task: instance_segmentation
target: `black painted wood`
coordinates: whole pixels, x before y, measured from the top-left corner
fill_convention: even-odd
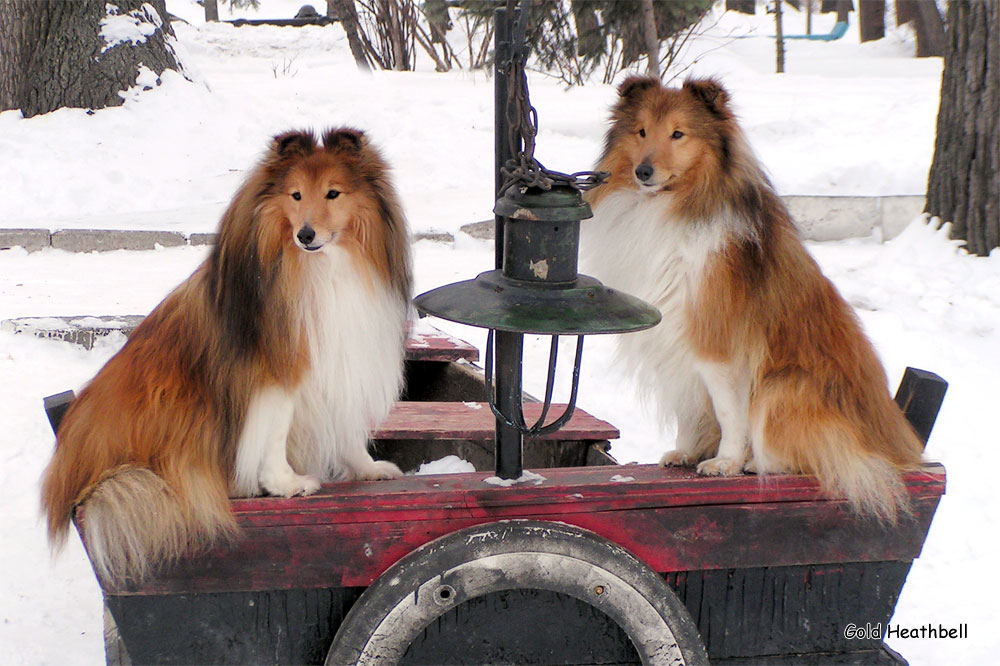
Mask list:
[[[68,390],[60,393],[48,396],[43,399],[43,406],[53,432],[57,434],[59,426],[75,395],[74,391]]]
[[[641,662],[627,634],[606,614],[573,597],[549,591],[520,589],[492,593],[468,601],[442,616],[412,644],[400,662],[400,666],[447,666],[495,664],[545,664],[549,666],[571,666],[582,664],[625,666],[638,666]]]
[[[882,649],[881,639],[846,639],[844,634],[847,623],[864,626],[868,623],[886,625],[891,617],[911,562],[869,562],[805,566],[773,567],[667,573],[667,581],[685,604],[697,624],[711,659],[753,659],[778,655],[835,654],[863,651],[875,653]]]
[[[695,619],[713,664],[906,664],[878,639],[845,639],[845,624],[888,623],[911,564],[907,562],[873,562],[844,564],[674,572],[665,577]],[[237,593],[107,597],[107,602],[133,663],[184,664],[321,664],[343,617],[363,591],[362,587]],[[591,606],[567,596],[533,589],[490,594],[463,604],[430,625],[401,662],[409,665],[509,664],[639,664],[633,647],[619,626]]]
[[[948,387],[948,382],[935,373],[910,367],[907,367],[895,397],[897,403],[925,446],[932,430]]]
[[[716,659],[712,661],[712,666],[907,666],[908,662],[897,653],[884,645],[878,650],[862,650],[845,653],[817,653],[782,655],[775,655],[751,658]]]
[[[322,664],[334,635],[347,612],[362,592],[363,588],[336,588],[242,593],[140,596],[107,596],[106,601],[133,664]]]

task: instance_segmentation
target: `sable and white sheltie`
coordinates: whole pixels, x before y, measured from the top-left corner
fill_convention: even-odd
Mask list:
[[[388,413],[401,388],[405,328],[411,284],[407,228],[383,159],[363,133],[350,128],[326,131],[321,146],[309,131],[280,134],[232,200],[221,221],[217,244],[206,262],[157,306],[73,402],[59,429],[55,454],[43,477],[42,498],[50,539],[56,546],[64,540],[75,508],[83,507],[83,533],[93,565],[103,579],[140,580],[159,565],[236,533],[228,497],[263,495],[291,496],[314,493],[324,479],[384,479],[402,475],[394,463],[373,460],[366,448],[369,430]]]
[[[922,445],[888,393],[886,375],[855,314],[805,250],[787,211],[749,147],[733,115],[728,92],[715,80],[689,80],[680,88],[666,88],[656,79],[632,76],[621,84],[598,168],[610,172],[608,183],[588,193],[595,217],[583,225],[584,268],[607,284],[651,302],[663,313],[662,323],[648,331],[620,336],[621,359],[651,396],[664,420],[677,419],[676,449],[663,455],[661,465],[697,465],[698,472],[708,475],[793,472],[816,474],[826,492],[845,495],[858,512],[891,522],[909,507],[900,472],[919,466]]]

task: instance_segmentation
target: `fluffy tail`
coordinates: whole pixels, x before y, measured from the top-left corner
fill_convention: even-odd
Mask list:
[[[803,468],[816,474],[824,490],[831,494],[845,496],[857,513],[875,518],[883,523],[892,524],[896,523],[900,515],[908,515],[911,511],[909,496],[902,478],[902,473],[916,466],[902,465],[888,460],[867,450],[858,440],[857,435],[848,428],[834,426],[817,431],[813,444],[802,452]]]
[[[116,585],[129,581],[141,581],[162,566],[234,535],[237,529],[226,496],[208,483],[189,483],[182,494],[151,470],[133,465],[125,465],[109,471],[99,482],[87,489],[74,504],[78,509],[78,523],[92,564],[100,580]],[[52,542],[58,547],[65,538],[72,510],[60,510],[49,501],[51,495],[43,495]]]
[[[763,438],[768,463],[764,469],[780,469],[816,474],[825,493],[845,496],[857,514],[873,517],[884,523],[894,524],[900,516],[911,513],[909,496],[902,478],[903,473],[917,468],[920,464],[922,447],[912,428],[888,395],[878,396],[876,404],[869,403],[864,414],[843,414],[818,401],[803,405],[801,394],[795,397],[773,393],[765,409]]]

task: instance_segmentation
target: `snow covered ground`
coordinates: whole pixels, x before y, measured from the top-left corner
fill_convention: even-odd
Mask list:
[[[123,107],[95,112],[66,109],[25,121],[18,112],[0,113],[0,223],[1,227],[171,229],[189,232],[214,230],[219,213],[271,135],[290,128],[350,124],[365,128],[389,157],[413,230],[453,232],[456,243],[416,243],[417,292],[473,275],[492,266],[492,245],[458,233],[461,224],[488,218],[492,207],[492,81],[481,72],[435,73],[425,56],[418,73],[357,73],[341,28],[242,28],[205,24],[194,0],[168,0],[168,9],[191,24],[175,24],[181,52],[194,84],[168,72],[159,88],[131,95]],[[1000,252],[989,258],[968,257],[934,225],[916,221],[899,237],[885,243],[874,237],[808,246],[859,313],[885,363],[894,388],[907,364],[936,371],[952,383],[926,454],[948,467],[948,488],[921,557],[911,571],[893,622],[906,627],[968,624],[968,639],[889,640],[913,664],[988,663],[1000,644],[993,627],[993,602],[1000,594],[993,570],[1000,503],[992,489],[1000,455],[995,415],[1000,361]],[[695,74],[720,76],[730,90],[751,140],[783,194],[850,195],[921,194],[931,160],[941,67],[940,59],[915,60],[912,36],[902,29],[873,44],[858,45],[856,27],[836,43],[788,42],[787,75],[774,75],[771,18],[724,14],[709,32],[694,40],[683,60]],[[51,562],[38,514],[38,478],[51,452],[52,436],[41,409],[41,397],[84,383],[123,341],[110,339],[89,353],[71,345],[0,333],[0,482],[5,498],[0,505],[0,630],[1,662],[16,664],[93,664],[103,661],[100,593],[77,538]],[[206,249],[185,247],[153,251],[73,254],[52,250],[29,254],[19,249],[0,251],[0,319],[23,316],[144,313],[204,259]],[[568,90],[552,79],[533,74],[530,89],[542,123],[537,155],[548,167],[573,171],[589,167],[597,155],[614,89],[601,83]],[[580,405],[620,427],[623,435],[612,451],[622,461],[653,462],[671,445],[672,433],[659,431],[655,420],[637,401],[630,381],[614,372],[611,339],[595,337],[586,341]],[[547,342],[527,340],[526,387],[540,393]],[[293,16],[299,0],[262,0],[261,16]],[[484,332],[438,321],[439,326],[481,346]],[[785,32],[803,32],[801,15],[788,12]],[[817,33],[831,29],[833,17],[815,19]],[[556,395],[566,395],[566,372]]]

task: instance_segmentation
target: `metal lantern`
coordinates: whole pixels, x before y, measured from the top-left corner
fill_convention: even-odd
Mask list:
[[[496,471],[499,478],[515,479],[521,476],[523,435],[540,435],[559,429],[570,419],[575,408],[584,334],[636,332],[656,325],[660,319],[659,311],[635,297],[610,289],[594,278],[579,274],[577,268],[581,220],[593,217],[589,205],[582,199],[581,190],[599,184],[604,175],[587,173],[567,175],[545,170],[533,157],[536,116],[527,99],[527,81],[522,68],[526,54],[523,15],[509,8],[496,11],[496,155],[498,200],[495,205],[497,254],[496,269],[482,273],[474,279],[443,286],[420,295],[413,302],[420,313],[489,329],[485,365],[487,398],[497,419]],[[523,337],[524,333],[552,335],[544,404],[540,418],[533,426],[524,422],[521,402]],[[570,400],[563,414],[548,424],[544,422],[550,407],[560,334],[578,336]]]
[[[474,279],[443,286],[418,296],[415,302],[420,311],[453,321],[498,331],[556,335],[576,335],[600,333],[621,333],[651,327],[659,321],[659,312],[639,299],[606,287],[597,279],[577,273],[577,262],[581,220],[592,217],[589,205],[583,201],[579,190],[557,185],[546,192],[529,188],[513,188],[497,201],[494,212],[504,218],[502,268],[482,273]]]

